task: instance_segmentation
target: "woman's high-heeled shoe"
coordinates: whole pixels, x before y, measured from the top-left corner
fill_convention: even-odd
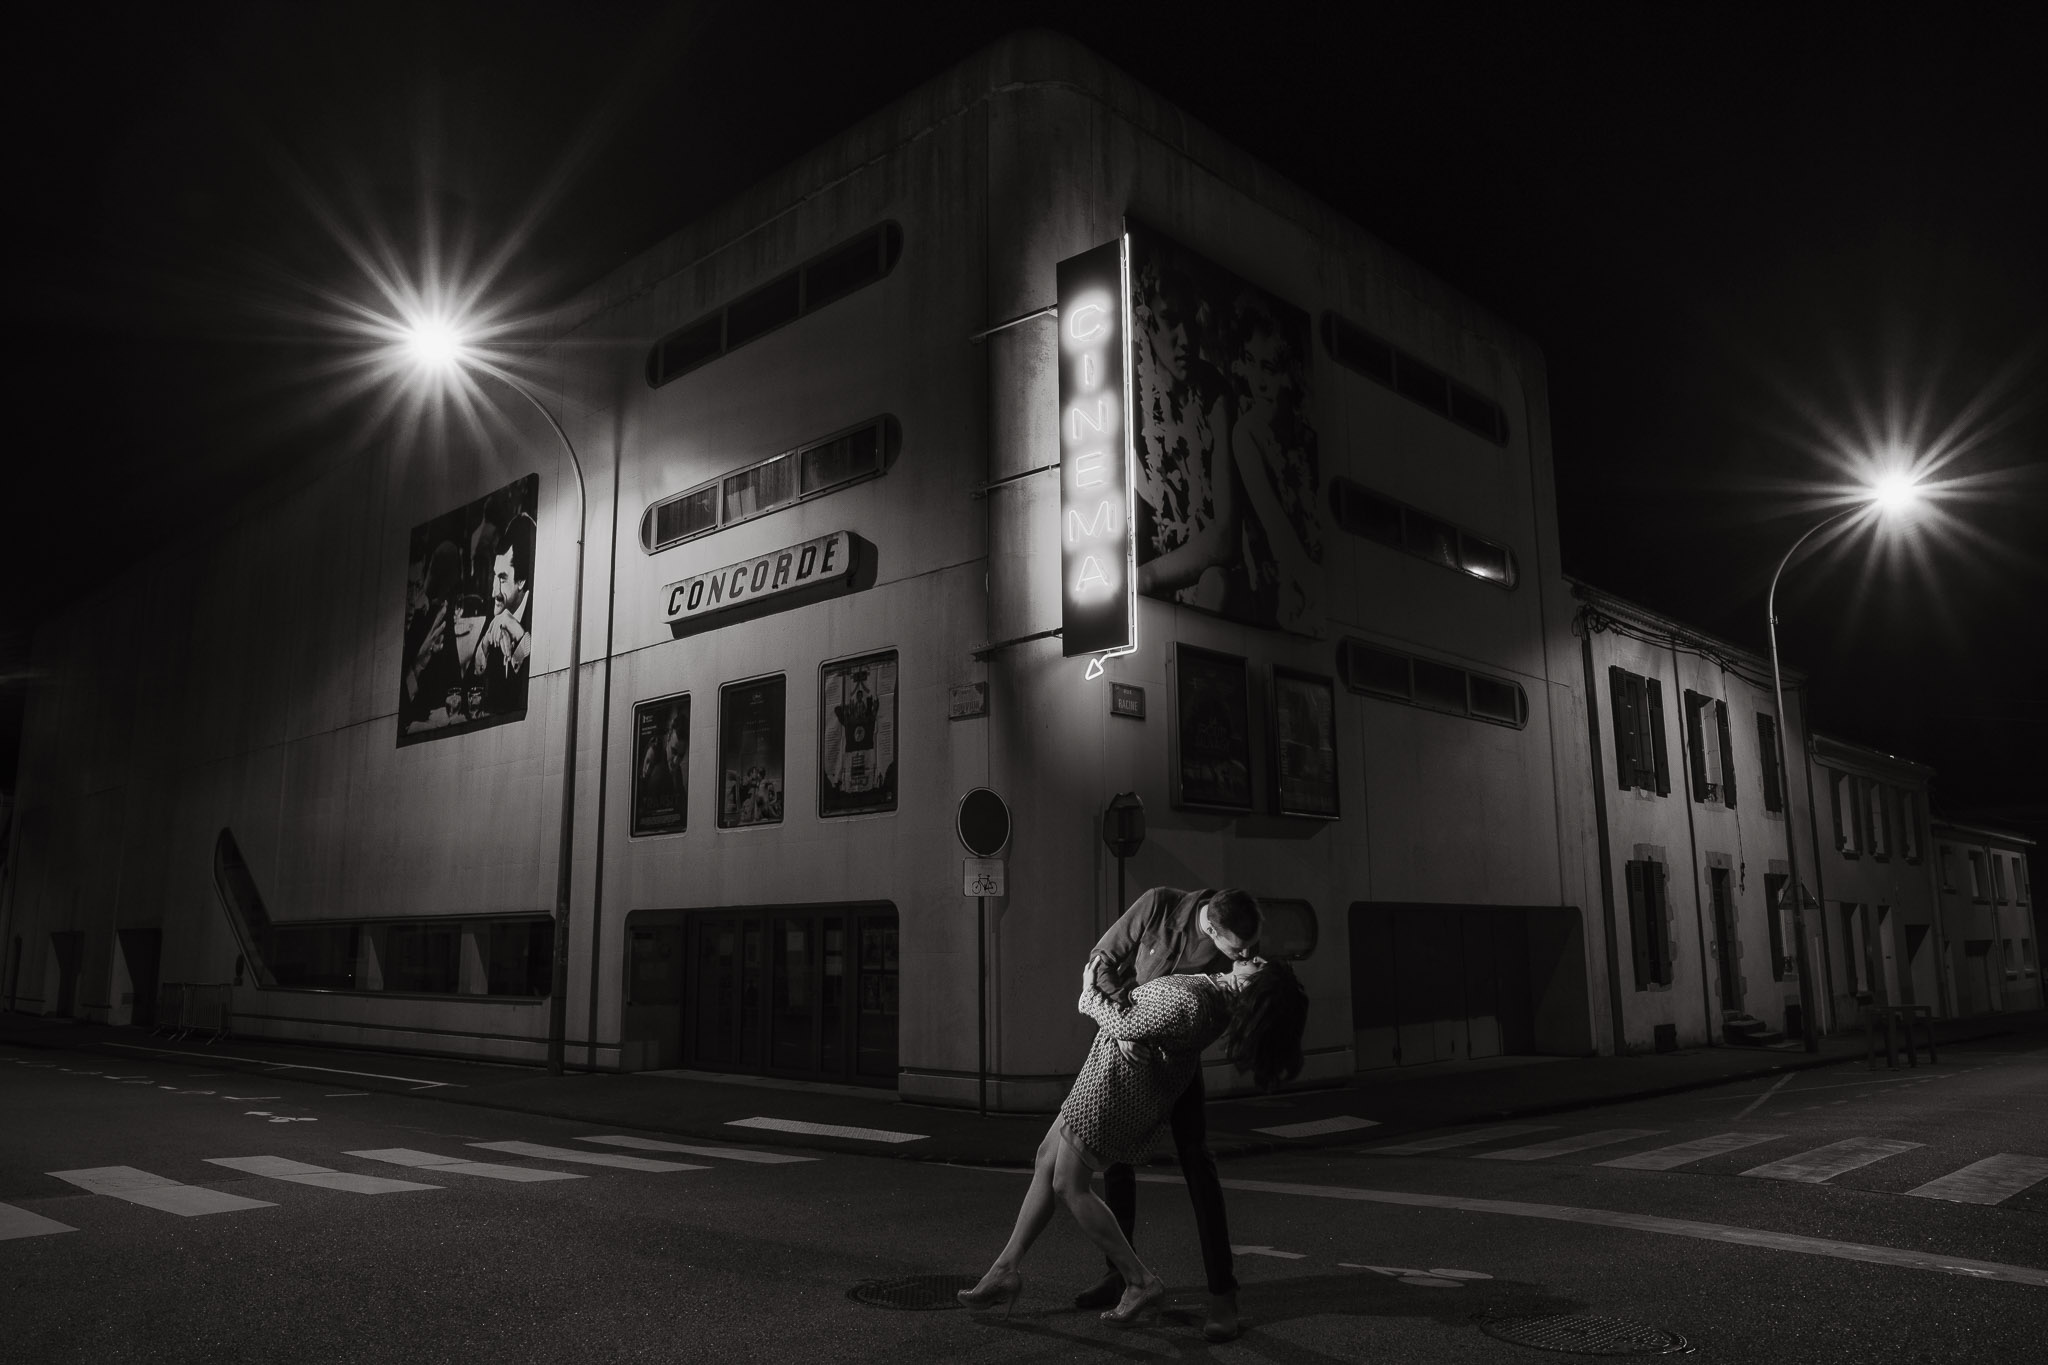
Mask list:
[[[1012,1311],[1023,1289],[1023,1276],[1016,1270],[1000,1271],[992,1269],[975,1288],[956,1292],[956,1297],[963,1306],[972,1310],[983,1310],[1003,1307],[1007,1316]]]
[[[1165,1298],[1166,1287],[1162,1278],[1151,1274],[1141,1284],[1127,1285],[1116,1308],[1103,1312],[1100,1316],[1103,1321],[1124,1326],[1156,1312]]]

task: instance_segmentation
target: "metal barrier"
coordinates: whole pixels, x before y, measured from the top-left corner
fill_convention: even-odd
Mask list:
[[[231,1017],[231,985],[226,983],[161,983],[158,990],[156,1016],[151,1033],[182,1040],[194,1033],[202,1033],[209,1044],[226,1035]]]
[[[1923,1021],[1930,1064],[1938,1062],[1932,1030],[1932,1007],[1924,1004],[1870,1004],[1865,1006],[1866,1034],[1866,1069],[1876,1069],[1877,1032],[1882,1028],[1887,1069],[1898,1066],[1893,1033],[1895,1022],[1902,1033],[1909,1066],[1917,1068],[1917,1053],[1913,1039],[1913,1021],[1917,1018]]]

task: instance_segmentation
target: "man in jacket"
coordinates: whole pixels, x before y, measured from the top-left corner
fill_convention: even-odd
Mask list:
[[[1141,894],[1092,949],[1097,985],[1104,995],[1128,1002],[1130,989],[1165,974],[1219,972],[1256,951],[1261,915],[1252,896],[1236,888],[1188,891],[1159,886]],[[1206,1141],[1205,1092],[1199,1066],[1170,1112],[1169,1123],[1193,1208],[1209,1291],[1209,1310],[1203,1333],[1211,1341],[1228,1341],[1239,1334],[1234,1273],[1224,1205],[1215,1163]],[[1133,1238],[1136,1209],[1136,1179],[1130,1165],[1114,1164],[1104,1170],[1105,1200],[1128,1240]],[[1117,1304],[1124,1285],[1114,1267],[1101,1281],[1075,1298],[1077,1307],[1096,1308]],[[1127,1053],[1143,1045],[1124,1043]]]

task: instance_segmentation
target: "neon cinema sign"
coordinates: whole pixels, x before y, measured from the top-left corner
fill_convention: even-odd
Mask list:
[[[1092,656],[1087,677],[1099,676],[1104,660],[1136,649],[1132,455],[1129,436],[1129,390],[1128,237],[1123,237],[1056,264],[1060,368],[1058,372],[1063,656]]]

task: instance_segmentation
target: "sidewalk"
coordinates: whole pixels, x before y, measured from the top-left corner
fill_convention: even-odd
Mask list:
[[[230,1037],[212,1045],[153,1038],[147,1030],[0,1013],[0,1045],[85,1051],[134,1060],[188,1057],[218,1068],[567,1119],[596,1126],[723,1142],[752,1143],[972,1164],[1025,1165],[1050,1119],[1045,1115],[993,1115],[900,1102],[892,1092],[678,1072],[622,1074],[573,1072],[557,1077],[533,1067]],[[1824,1066],[1863,1062],[1866,1047],[1859,1036],[1822,1039],[1819,1053],[1725,1047],[1623,1057],[1507,1057],[1361,1073],[1351,1085],[1210,1102],[1211,1146],[1219,1157],[1383,1140],[1417,1130],[1559,1112]],[[1935,1023],[1937,1046],[2006,1035],[2041,1035],[2048,1018],[2039,1012]]]

